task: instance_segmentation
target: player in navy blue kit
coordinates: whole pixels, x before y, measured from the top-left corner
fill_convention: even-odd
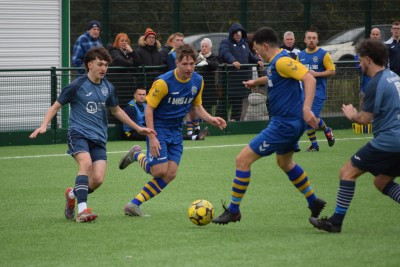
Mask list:
[[[317,81],[315,97],[313,102],[312,111],[318,119],[318,127],[314,128],[309,125],[307,125],[306,129],[311,145],[306,151],[315,152],[319,151],[319,146],[317,140],[315,128],[323,130],[328,142],[328,146],[333,146],[335,141],[333,134],[332,129],[327,126],[320,116],[322,110],[326,99],[326,89],[327,77],[331,76],[335,74],[335,66],[329,53],[318,46],[318,33],[314,30],[308,30],[305,34],[304,42],[307,44],[307,48],[298,54],[298,60],[309,69],[310,73],[315,77]]]
[[[305,66],[290,57],[288,53],[279,47],[278,38],[275,32],[270,28],[265,27],[258,30],[254,35],[253,39],[256,50],[269,64],[266,71],[266,76],[244,82],[245,87],[251,88],[259,85],[268,84],[269,111],[272,118],[267,128],[257,135],[239,154],[236,158],[236,176],[233,181],[230,207],[224,207],[225,211],[211,222],[218,224],[225,224],[241,220],[241,213],[239,207],[250,182],[252,163],[264,157],[275,153],[278,166],[285,172],[292,183],[306,198],[312,217],[318,217],[326,203],[323,199],[317,198],[305,171],[292,160],[294,152],[299,150],[298,142],[304,131],[306,123],[317,128],[317,119],[311,110],[315,92],[316,81]],[[301,88],[299,81],[304,83],[304,102]]]
[[[96,189],[102,184],[105,176],[106,171],[107,113],[107,108],[109,108],[112,114],[121,121],[142,134],[155,134],[154,130],[141,127],[134,123],[119,106],[114,87],[105,77],[108,68],[108,64],[113,60],[105,48],[93,48],[86,53],[84,60],[85,66],[88,71],[87,75],[81,76],[64,88],[55,102],[50,108],[46,114],[41,126],[34,131],[29,138],[36,138],[38,134],[42,134],[46,132],[47,126],[60,108],[66,104],[70,103],[70,110],[68,136],[68,144],[69,148],[68,153],[72,155],[76,161],[79,168],[74,187],[67,188],[65,195],[66,199],[65,218],[72,220],[75,216],[75,198],[77,199],[78,205],[78,214],[76,218],[76,222],[88,222],[96,219],[97,215],[87,206],[88,193],[92,193]]]
[[[354,195],[356,182],[357,178],[366,172],[368,172],[374,175],[374,184],[379,191],[391,198],[398,203],[400,203],[400,185],[394,182],[394,179],[400,175],[400,77],[393,72],[384,67],[388,55],[388,51],[385,45],[379,40],[368,39],[361,42],[356,48],[363,74],[370,76],[371,79],[367,85],[367,89],[364,98],[364,103],[363,110],[359,112],[350,104],[342,106],[342,110],[347,118],[352,121],[361,124],[367,124],[372,122],[373,139],[354,154],[348,162],[344,164],[340,171],[340,181],[335,210],[331,217],[322,219],[312,218],[311,223],[318,228],[330,232],[341,232],[343,221]]]
[[[124,210],[125,214],[131,216],[146,216],[140,208],[141,203],[149,200],[157,195],[176,177],[183,150],[182,124],[184,116],[192,109],[198,117],[207,122],[222,129],[226,127],[226,123],[224,119],[212,116],[202,107],[202,95],[204,83],[203,77],[194,72],[195,64],[197,58],[194,50],[192,46],[185,44],[176,49],[176,68],[158,77],[152,86],[146,98],[147,102],[145,113],[146,126],[157,131],[157,136],[153,134],[147,135],[147,155],[142,152],[140,147],[135,145],[131,149],[121,160],[119,168],[124,169],[133,162],[137,161],[146,173],[150,173],[153,177],[132,200],[125,205]]]

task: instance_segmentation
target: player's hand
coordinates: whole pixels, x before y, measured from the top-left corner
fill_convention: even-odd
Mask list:
[[[251,89],[255,87],[256,87],[255,80],[250,80],[246,81],[243,81],[243,84],[246,88]]]
[[[143,135],[153,134],[156,135],[156,131],[153,129],[148,128],[144,127],[139,127],[137,131],[139,133]]]
[[[34,139],[32,138],[36,138],[38,134],[42,134],[46,132],[47,131],[47,127],[40,127],[38,128],[33,132],[30,134],[29,138]]]
[[[307,110],[303,110],[303,117],[305,121],[307,124],[315,129],[318,129],[318,120],[315,116],[313,112],[309,109]]]
[[[160,152],[161,148],[159,141],[155,136],[151,136],[153,137],[149,138],[149,143],[150,155],[153,157],[158,157],[160,156]]]
[[[345,116],[350,120],[352,120],[352,118],[358,114],[356,113],[358,113],[356,108],[354,108],[352,104],[347,105],[343,104],[342,106],[342,110]]]
[[[226,121],[223,118],[219,117],[211,117],[211,118],[208,122],[212,125],[217,127],[221,130],[225,129],[227,125]]]

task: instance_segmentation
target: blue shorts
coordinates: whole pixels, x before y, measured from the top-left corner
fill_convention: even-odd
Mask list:
[[[323,100],[318,98],[314,98],[313,105],[312,104],[312,109],[311,109],[314,114],[317,118],[319,118],[322,110],[323,109],[325,100]]]
[[[400,153],[392,152],[386,152],[375,148],[369,143],[368,143],[357,151],[351,158],[352,165],[364,171],[369,172],[375,176],[382,174],[394,177],[400,176]]]
[[[71,130],[68,130],[67,137],[68,145],[69,149],[67,153],[74,157],[77,154],[81,152],[87,152],[90,154],[92,162],[94,162],[98,160],[107,160],[106,149],[106,144],[102,143],[96,143],[92,141],[87,139],[80,134],[75,131]]]
[[[249,144],[250,148],[257,154],[261,156],[267,156],[275,152],[276,154],[281,155],[285,154],[292,151],[299,151],[298,141],[302,135],[305,130],[305,122],[301,119],[290,120],[288,119],[275,119],[273,117],[267,128],[265,129],[252,140]]]
[[[174,128],[159,128],[155,129],[157,133],[157,139],[159,140],[161,148],[159,157],[154,158],[150,155],[149,142],[148,138],[146,138],[147,148],[147,157],[149,166],[152,166],[170,161],[174,161],[178,165],[179,165],[183,152],[183,139],[181,130]]]

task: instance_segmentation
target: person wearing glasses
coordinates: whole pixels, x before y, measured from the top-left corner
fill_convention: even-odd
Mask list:
[[[388,40],[385,43],[388,48],[389,52],[388,61],[388,65],[389,69],[396,73],[398,75],[400,75],[400,21],[395,21],[392,23],[391,34],[392,32],[392,37]]]

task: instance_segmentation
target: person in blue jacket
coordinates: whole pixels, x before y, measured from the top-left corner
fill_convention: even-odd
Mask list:
[[[229,69],[228,92],[227,98],[223,97],[227,102],[222,100],[222,105],[219,105],[217,109],[217,115],[227,118],[227,106],[231,108],[231,112],[230,121],[236,121],[243,120],[247,109],[247,98],[250,92],[243,84],[243,82],[252,79],[252,75],[251,66],[243,67],[242,64],[257,64],[263,68],[263,61],[252,53],[247,42],[247,32],[243,26],[238,23],[233,23],[230,29],[228,38],[221,41],[219,48],[219,52],[220,62],[222,63],[233,64],[233,68]]]

